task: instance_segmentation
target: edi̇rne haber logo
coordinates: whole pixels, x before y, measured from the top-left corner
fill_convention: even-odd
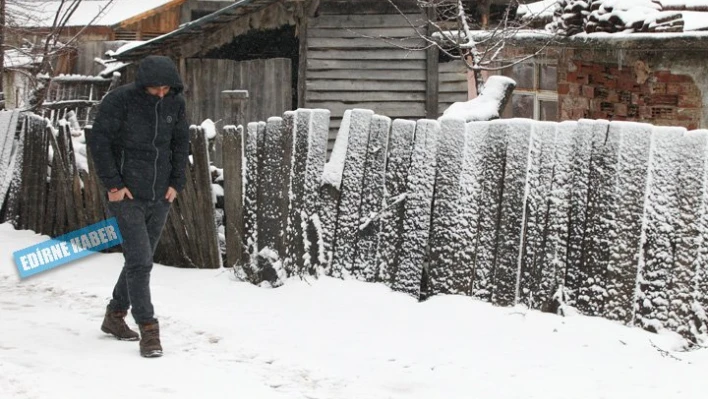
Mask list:
[[[13,252],[14,259],[22,279],[56,267],[66,263],[86,256],[101,250],[115,246],[123,242],[115,217],[100,222],[18,251]]]

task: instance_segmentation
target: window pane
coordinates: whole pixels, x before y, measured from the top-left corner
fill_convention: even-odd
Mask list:
[[[534,99],[533,95],[513,94],[512,99],[512,105],[513,109],[512,113],[513,117],[527,118],[533,119],[534,113]]]
[[[558,121],[558,105],[557,101],[540,101],[540,120],[545,121]]]
[[[540,90],[548,90],[557,91],[557,67],[554,65],[540,65]]]
[[[505,72],[505,74],[515,80],[517,84],[516,89],[533,89],[533,73],[534,65],[530,63],[520,63],[512,66],[510,71],[508,68]]]

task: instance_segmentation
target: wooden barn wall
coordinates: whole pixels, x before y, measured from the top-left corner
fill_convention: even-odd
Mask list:
[[[180,25],[181,7],[175,7],[162,11],[158,14],[157,14],[132,23],[121,24],[120,28],[125,30],[149,33],[166,33],[176,29]]]
[[[469,97],[469,84],[467,68],[461,60],[454,60],[452,61],[439,64],[438,79],[438,89],[439,93],[438,98],[438,114],[441,115],[452,103],[462,101],[467,101]]]
[[[95,62],[95,58],[107,59],[105,52],[109,50],[116,50],[128,42],[126,41],[83,41],[78,44],[78,49],[74,69],[72,73],[82,75],[96,75],[101,72],[104,68],[103,66]]]
[[[426,75],[426,51],[411,51],[395,46],[422,47],[425,42],[416,36],[415,32],[402,15],[323,15],[312,20],[308,28],[305,108],[325,108],[331,110],[330,147],[332,146],[345,109],[360,108],[370,109],[379,114],[397,118],[418,119],[425,117]],[[411,14],[410,19],[422,25],[423,17]],[[376,37],[383,36],[393,38],[387,42]]]
[[[291,60],[286,58],[273,58],[237,62],[230,60],[206,59],[186,59],[185,89],[190,124],[198,124],[208,118],[217,123],[218,128],[235,123],[235,108],[224,103],[221,93],[224,90],[248,90],[249,97],[244,106],[243,112],[244,120],[237,123],[265,121],[272,116],[282,115],[286,111],[292,109]]]

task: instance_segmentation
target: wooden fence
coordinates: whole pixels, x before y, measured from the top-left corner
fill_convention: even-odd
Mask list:
[[[96,176],[89,147],[82,144],[82,150],[77,153],[68,124],[59,124],[57,128],[47,123],[46,119],[32,113],[0,112],[0,124],[8,129],[0,129],[3,154],[0,181],[0,222],[10,222],[18,229],[27,229],[54,237],[70,232],[100,221],[110,216],[106,205],[107,197]],[[193,126],[190,130],[192,161],[187,168],[187,179],[184,191],[173,204],[156,252],[155,261],[165,264],[184,267],[217,268],[222,265],[218,242],[211,191],[211,180],[206,137],[201,128]],[[80,167],[75,158],[85,156],[87,161],[85,167]],[[91,128],[84,128],[85,136],[91,135]]]
[[[325,165],[329,112],[302,109],[247,126],[246,133],[234,128],[231,151],[225,154],[225,182],[245,177],[242,187],[226,191],[225,204],[235,204],[227,214],[226,244],[233,251],[227,265],[239,265],[251,280],[279,285],[284,277],[322,274],[382,283],[420,299],[437,294],[466,294],[501,306],[522,305],[553,312],[571,305],[587,315],[601,316],[652,330],[669,328],[692,340],[705,335],[708,292],[708,131],[690,131],[677,127],[656,127],[646,124],[584,120],[558,123],[516,119],[466,123],[460,120],[393,120],[361,108],[345,113],[331,160]]]

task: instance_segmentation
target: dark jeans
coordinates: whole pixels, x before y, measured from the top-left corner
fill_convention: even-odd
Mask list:
[[[151,301],[150,284],[150,276],[153,265],[153,256],[167,218],[171,204],[162,198],[154,201],[138,199],[131,200],[127,198],[121,201],[108,203],[108,207],[111,214],[116,217],[119,229],[123,239],[122,247],[125,263],[114,289],[108,308],[113,311],[126,311],[132,306],[132,314],[136,323],[141,324],[152,323],[157,321],[154,317],[154,309]]]

